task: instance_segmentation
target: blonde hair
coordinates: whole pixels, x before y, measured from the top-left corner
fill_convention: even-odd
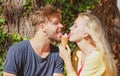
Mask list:
[[[55,17],[59,19],[60,21],[61,17],[61,13],[60,10],[59,10],[54,7],[50,5],[45,5],[47,6],[42,7],[37,11],[34,12],[32,16],[31,16],[29,20],[31,25],[34,26],[36,26],[40,24],[40,23],[44,23],[51,20],[52,17]]]
[[[77,16],[80,17],[82,20],[83,18],[83,20],[86,24],[88,31],[89,34],[94,42],[96,46],[96,50],[97,48],[98,50],[101,54],[105,63],[106,67],[106,76],[119,76],[117,75],[117,71],[116,67],[115,62],[112,56],[112,52],[109,44],[105,36],[105,33],[103,29],[99,19],[95,16],[90,14],[91,13],[81,13]]]

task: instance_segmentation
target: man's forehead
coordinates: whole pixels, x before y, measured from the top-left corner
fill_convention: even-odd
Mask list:
[[[55,21],[59,22],[60,20],[60,18],[56,17],[51,17],[50,20],[52,22],[57,22]]]

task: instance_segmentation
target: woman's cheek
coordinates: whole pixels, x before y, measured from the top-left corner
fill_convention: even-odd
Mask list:
[[[69,40],[72,42],[75,42],[77,37],[75,36],[77,35],[74,35],[70,36]]]

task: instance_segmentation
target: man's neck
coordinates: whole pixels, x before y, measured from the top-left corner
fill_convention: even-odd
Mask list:
[[[36,54],[40,56],[41,57],[45,57],[49,54],[50,50],[50,41],[46,38],[42,36],[34,36],[31,40],[30,38],[30,43]]]

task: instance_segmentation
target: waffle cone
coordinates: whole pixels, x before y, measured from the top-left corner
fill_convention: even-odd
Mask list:
[[[63,47],[67,47],[66,46],[68,42],[68,38],[64,37],[62,37],[61,40],[61,44]]]

